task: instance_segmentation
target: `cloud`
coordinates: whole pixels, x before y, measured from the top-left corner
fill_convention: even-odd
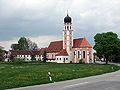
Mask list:
[[[120,7],[120,0],[11,0],[0,0],[0,42],[12,41],[12,39],[14,43],[14,38],[19,38],[23,36],[32,38],[41,36],[52,36],[57,38],[56,36],[62,37],[63,23],[63,19],[66,15],[66,11],[69,10],[69,14],[72,18],[73,24],[74,34],[74,38],[85,37],[89,40],[92,45],[94,43],[93,38],[96,33],[100,32],[104,32],[111,31],[116,32],[120,37],[120,11],[119,13]],[[38,43],[37,39],[36,41],[35,39],[36,43]],[[45,42],[41,43],[42,44]]]
[[[61,37],[56,36],[52,36],[48,35],[50,36],[41,36],[31,37],[27,37],[25,38],[29,38],[29,39],[37,44],[39,48],[45,47],[49,47],[47,46],[49,45],[51,41],[61,40]],[[13,38],[12,40],[4,41],[0,41],[0,45],[3,46],[4,46],[5,50],[9,50],[12,43],[13,44],[14,44],[18,42],[19,38]]]

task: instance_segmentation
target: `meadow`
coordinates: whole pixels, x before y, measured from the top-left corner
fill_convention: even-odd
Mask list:
[[[27,86],[34,85],[38,85],[42,84],[55,82],[67,80],[73,79],[86,77],[90,76],[97,75],[101,74],[115,71],[120,69],[120,67],[115,65],[108,65],[90,64],[64,64],[50,63],[32,62],[30,63],[0,63],[0,90],[8,89],[13,88]],[[50,81],[48,76],[48,72],[51,72],[51,74],[53,81]]]

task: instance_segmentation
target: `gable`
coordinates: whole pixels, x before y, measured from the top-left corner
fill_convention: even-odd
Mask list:
[[[77,39],[74,39],[73,42],[73,48],[92,48],[92,47],[86,39],[87,38],[81,38]]]

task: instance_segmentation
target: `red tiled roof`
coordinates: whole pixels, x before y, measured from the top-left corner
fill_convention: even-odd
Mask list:
[[[14,55],[43,55],[47,48],[42,48],[39,50],[11,50],[11,54]]]
[[[68,56],[68,54],[66,50],[67,49],[63,49],[55,56]]]
[[[51,42],[47,49],[48,54],[49,53],[53,53],[60,52],[61,49],[62,51],[63,47],[63,41],[53,41],[55,42]],[[84,48],[89,47],[87,48],[92,48],[92,47],[89,43],[85,38],[77,38],[79,39],[74,39],[73,42],[73,48]]]
[[[80,38],[78,39],[74,39],[73,42],[73,48],[84,48],[89,47],[87,48],[92,48],[92,47],[89,43],[85,38]]]
[[[40,55],[41,55],[45,54],[43,53],[46,52],[47,48],[41,48],[40,51]]]
[[[54,53],[58,52],[63,49],[63,41],[53,41],[55,42],[51,42],[47,49],[47,53]]]
[[[33,52],[30,50],[11,50],[11,54],[14,55],[33,55]]]
[[[31,52],[33,53],[31,54],[36,55],[40,55],[40,49],[39,51],[35,50]]]

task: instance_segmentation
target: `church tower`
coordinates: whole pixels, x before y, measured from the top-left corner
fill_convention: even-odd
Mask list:
[[[73,38],[72,35],[73,37],[72,31],[73,33],[72,26],[72,22],[71,24],[72,20],[70,16],[69,18],[68,12],[67,15],[64,19],[64,24],[63,37],[63,49],[66,49],[67,53],[70,55],[71,50],[72,51],[73,42]]]

